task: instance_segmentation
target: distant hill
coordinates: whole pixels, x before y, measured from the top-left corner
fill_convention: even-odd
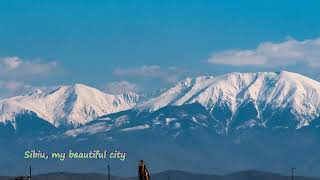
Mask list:
[[[267,172],[257,171],[252,170],[250,171],[243,171],[225,175],[211,175],[191,173],[182,171],[175,171],[171,170],[153,174],[151,177],[152,180],[169,180],[167,179],[174,180],[290,180],[292,176],[286,176],[279,174]],[[47,174],[37,175],[32,178],[34,180],[94,180],[107,180],[107,176],[105,174],[91,173],[75,173],[58,172],[52,173]],[[110,180],[137,180],[137,177],[116,177],[112,176]],[[295,176],[294,179],[297,180],[320,180],[320,178],[310,177]],[[7,177],[1,176],[0,180],[11,180],[15,177]]]

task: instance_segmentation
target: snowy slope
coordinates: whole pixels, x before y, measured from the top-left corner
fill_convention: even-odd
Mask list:
[[[234,115],[240,106],[251,101],[255,106],[257,113],[262,112],[265,108],[269,108],[279,110],[284,110],[289,108],[299,121],[298,128],[308,125],[310,121],[318,117],[320,112],[320,82],[311,79],[298,74],[285,71],[278,73],[269,72],[257,73],[231,73],[215,77],[211,76],[202,76],[194,79],[188,78],[162,94],[159,96],[149,100],[139,106],[139,108],[153,111],[169,105],[181,106],[180,105],[195,103],[200,103],[209,110],[211,110],[215,107],[223,104],[227,106]]]
[[[130,109],[152,113],[162,108],[170,106],[179,106],[197,103],[201,104],[209,114],[199,114],[189,106],[190,113],[188,117],[197,124],[208,126],[214,126],[222,132],[227,132],[232,128],[236,129],[257,126],[263,127],[270,126],[285,128],[292,126],[298,129],[310,124],[319,117],[320,109],[320,82],[311,79],[301,75],[294,73],[283,71],[278,73],[271,72],[251,73],[231,73],[215,77],[211,76],[202,76],[195,78],[188,78],[178,83],[173,87],[157,96],[138,105],[139,97],[133,93],[129,93],[121,95],[112,95],[104,93],[98,90],[84,85],[78,84],[71,86],[63,86],[51,92],[47,93],[40,91],[36,91],[31,94],[0,100],[0,121],[14,121],[16,116],[30,111],[36,113],[38,117],[46,120],[57,127],[67,125],[75,125],[84,124],[98,117],[108,114]],[[168,118],[185,119],[183,107],[181,110],[182,115],[178,116],[169,111],[162,112],[159,116],[156,114],[150,116],[151,119],[140,118],[139,120],[145,119],[152,128],[157,118]],[[131,119],[128,120],[128,127],[131,128],[129,122],[136,123]],[[187,125],[190,122],[178,122]],[[141,122],[143,126],[145,122]]]
[[[136,105],[138,101],[138,96],[133,93],[128,93],[121,95],[113,95],[107,94],[98,90],[97,89],[80,84],[76,84],[72,86],[62,86],[52,92],[46,93],[39,90],[27,95],[19,96],[6,99],[0,101],[0,121],[13,121],[16,115],[30,111],[36,113],[38,117],[46,120],[55,126],[72,125],[76,125],[83,124],[97,117],[107,114],[129,109]]]

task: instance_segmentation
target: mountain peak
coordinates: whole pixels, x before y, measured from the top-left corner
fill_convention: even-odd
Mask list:
[[[56,126],[73,125],[85,124],[87,122],[103,115],[129,109],[136,105],[138,101],[138,96],[128,95],[110,95],[91,87],[79,83],[69,86],[61,86],[55,90],[54,90],[49,93],[42,93],[39,91],[34,92],[25,96],[19,96],[6,99],[0,101],[0,121],[14,121],[16,114],[21,114],[29,111],[34,113],[39,117],[47,121]]]
[[[298,128],[308,125],[312,119],[316,118],[320,112],[320,82],[311,79],[299,74],[286,71],[283,71],[279,73],[269,72],[247,73],[237,73],[239,72],[230,73],[214,77],[210,76],[202,76],[194,78],[189,78],[176,84],[175,86],[162,93],[162,94],[143,103],[139,108],[146,109],[153,111],[157,110],[163,107],[172,105],[177,106],[187,104],[198,103],[202,105],[206,108],[211,111],[215,108],[220,105],[226,106],[231,112],[231,114],[236,114],[238,108],[244,104],[252,102],[259,112],[259,106],[268,106],[278,110],[291,109],[299,118]]]
[[[27,95],[32,96],[36,96],[44,94],[44,91],[40,89],[36,88],[38,89],[35,89],[28,93]]]
[[[98,90],[94,88],[86,85],[84,84],[78,83],[76,83],[70,86],[69,87],[76,90],[85,89],[96,90]]]

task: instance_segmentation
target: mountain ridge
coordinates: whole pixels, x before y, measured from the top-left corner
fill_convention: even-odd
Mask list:
[[[275,109],[282,110],[289,108],[293,111],[298,118],[299,121],[296,128],[300,128],[309,124],[311,120],[319,117],[320,108],[320,83],[316,81],[295,73],[284,71],[277,73],[270,72],[256,73],[230,73],[223,75],[214,77],[212,76],[202,76],[192,79],[189,78],[184,81],[179,82],[177,85],[158,96],[138,106],[142,109],[147,109],[153,111],[169,105],[175,105],[179,106],[184,104],[199,103],[212,112],[217,105],[225,106],[231,111],[231,116],[235,116],[238,108],[242,105],[248,103],[253,103],[256,109],[258,118],[260,118],[260,109],[271,107]]]
[[[16,115],[31,111],[37,114],[41,118],[49,122],[57,127],[67,125],[75,125],[84,124],[93,119],[108,113],[116,112],[128,109],[136,105],[139,100],[139,96],[133,93],[129,93],[118,95],[107,94],[94,88],[80,84],[76,84],[71,86],[62,86],[52,91],[46,93],[38,90],[30,94],[0,100],[0,117],[1,121],[12,121]]]
[[[297,167],[301,173],[319,175],[320,166],[318,162],[320,155],[318,151],[320,147],[319,140],[320,135],[319,130],[320,120],[318,116],[319,104],[319,82],[297,74],[288,72],[266,73],[232,73],[220,76],[191,78],[185,80],[151,100],[160,109],[140,108],[149,103],[136,105],[125,110],[117,112],[105,114],[76,127],[64,128],[56,127],[32,111],[16,117],[16,130],[12,126],[0,126],[0,151],[3,155],[0,172],[15,172],[22,169],[29,162],[21,160],[23,151],[27,149],[39,149],[45,152],[67,152],[71,149],[75,151],[87,151],[97,149],[119,150],[128,152],[128,166],[122,169],[124,173],[129,175],[135,173],[132,169],[141,158],[153,165],[156,170],[179,169],[202,173],[211,172],[212,167],[221,167],[229,172],[247,169],[257,169],[275,172],[287,172],[288,167]],[[44,161],[33,161],[41,173],[60,166],[70,171],[92,171],[105,166],[105,161],[92,161],[92,166],[88,167],[88,161],[69,160],[62,164],[54,159]],[[73,101],[74,96],[70,96],[74,90],[64,91],[59,90],[51,92],[51,94],[65,95]],[[33,96],[27,95],[32,99],[46,97],[41,91],[36,91]],[[114,160],[113,162],[121,167],[121,162]],[[22,162],[17,165],[11,162]]]
[[[80,84],[76,84],[72,86],[62,86],[50,92],[45,92],[37,90],[30,94],[0,100],[0,119],[3,122],[11,122],[15,128],[14,120],[17,115],[26,113],[33,112],[39,117],[47,121],[56,127],[68,125],[72,127],[82,126],[105,115],[112,114],[128,110],[151,113],[168,106],[181,106],[189,104],[200,104],[208,111],[206,120],[202,124],[206,126],[219,126],[219,131],[224,134],[234,128],[278,126],[282,128],[292,127],[299,129],[314,123],[319,116],[320,112],[320,82],[311,79],[301,75],[285,71],[276,73],[272,72],[244,73],[230,73],[218,76],[201,76],[194,78],[188,78],[179,82],[174,86],[156,96],[142,102],[139,101],[139,96],[131,92],[119,95],[112,95],[104,93],[94,88]],[[191,120],[198,123],[205,119],[200,119],[193,116]],[[281,116],[286,116],[291,119],[279,121]],[[141,124],[149,127],[153,125],[149,124]]]

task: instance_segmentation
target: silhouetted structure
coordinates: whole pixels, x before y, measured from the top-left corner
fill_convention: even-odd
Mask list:
[[[19,177],[15,177],[15,180],[30,180],[31,179],[30,176],[25,176],[27,177],[21,176],[17,176]]]
[[[15,180],[31,180],[32,178],[32,174],[31,170],[32,172],[31,166],[30,164],[29,171],[29,176],[23,177],[25,176],[21,176],[15,177]]]
[[[20,177],[15,177],[15,180],[22,180],[26,179],[22,176],[18,176]]]
[[[139,180],[150,180],[150,176],[148,171],[145,165],[143,160],[140,161],[138,172],[139,170]]]
[[[107,167],[108,175],[108,180],[111,180],[110,172],[110,168],[109,163]]]
[[[294,178],[294,170],[297,168],[291,168],[291,180],[295,179]]]
[[[29,169],[29,175],[28,180],[32,180],[32,169],[30,164]]]

